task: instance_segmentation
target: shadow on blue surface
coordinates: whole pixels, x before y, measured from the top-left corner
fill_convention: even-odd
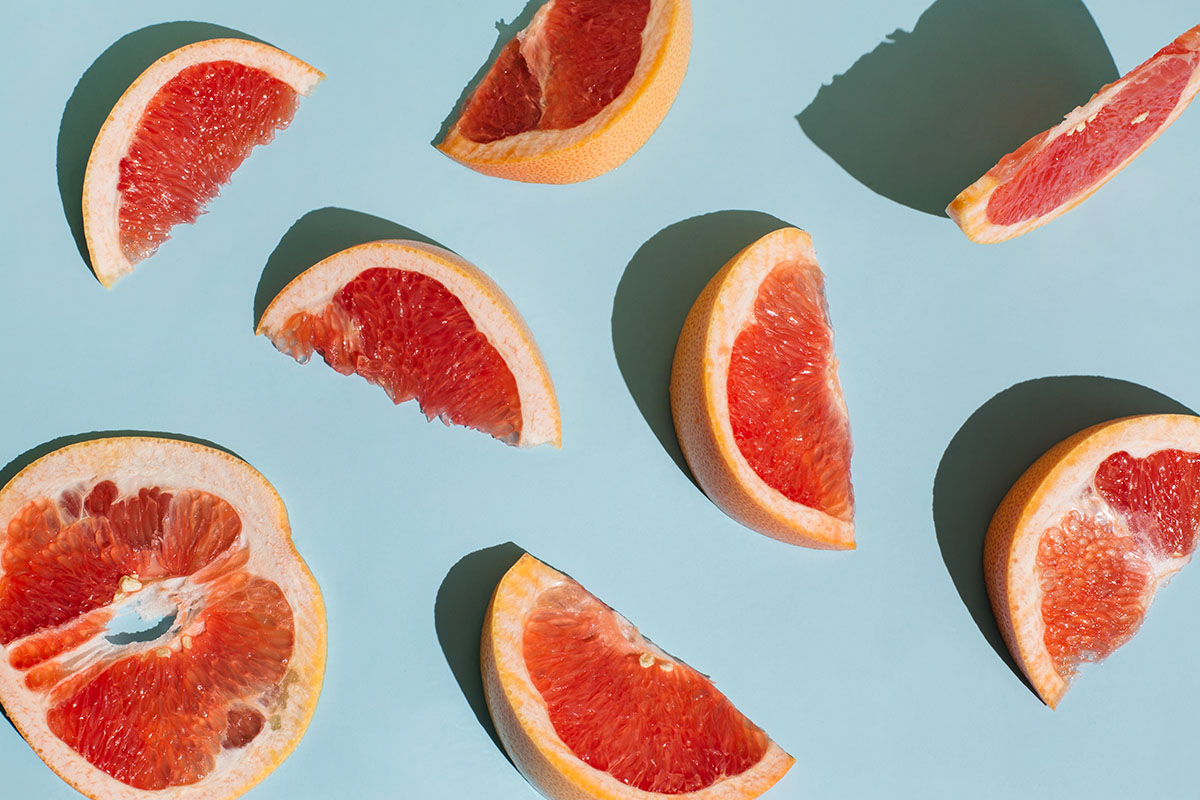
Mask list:
[[[380,217],[337,207],[327,207],[307,213],[291,226],[268,258],[256,290],[253,311],[253,322],[256,330],[263,313],[271,300],[297,276],[322,260],[349,247],[382,239],[406,239],[442,247],[439,243],[407,227]]]
[[[125,35],[105,50],[82,75],[64,108],[57,143],[57,178],[64,214],[82,259],[90,269],[91,265],[83,228],[82,191],[87,162],[97,134],[116,102],[135,79],[148,67],[165,54],[186,45],[213,38],[234,38],[262,41],[236,30],[204,22],[178,21],[153,25]]]
[[[822,89],[796,119],[809,139],[860,182],[889,199],[930,214],[945,216],[945,208],[959,193],[1027,139],[1062,121],[1062,117],[1119,74],[1098,26],[1081,0],[938,0],[922,14],[911,33],[898,30]]]
[[[1131,382],[1096,376],[1046,377],[1020,383],[994,396],[970,416],[951,440],[938,466],[933,487],[933,517],[938,542],[945,565],[964,603],[985,639],[1016,675],[1029,686],[1007,648],[991,610],[984,579],[983,566],[984,539],[992,516],[1006,493],[1028,467],[1055,444],[1092,425],[1125,416],[1168,413],[1195,414],[1191,409],[1156,391]]]
[[[689,479],[695,482],[684,458],[674,431],[669,398],[669,381],[676,343],[689,309],[709,280],[731,257],[763,235],[790,225],[774,216],[754,211],[726,210],[688,219],[668,226],[642,245],[627,265],[615,293],[611,322],[613,346],[618,366],[637,407],[666,452]]]
[[[506,22],[502,19],[496,21],[497,39],[489,55],[477,72],[466,85],[448,115],[442,123],[436,136],[430,143],[435,147],[442,142],[461,114],[467,101],[495,61],[506,44],[520,31],[529,25],[538,9],[545,4],[546,0],[529,0],[524,10],[510,22]]]
[[[437,636],[447,662],[463,694],[481,725],[501,752],[508,758],[494,726],[485,699],[480,668],[481,635],[486,612],[494,590],[503,576],[526,552],[511,541],[477,551],[462,558],[450,569],[439,588],[435,602],[434,613]]]
[[[140,436],[172,439],[194,443],[220,450],[243,460],[237,453],[213,442],[199,438],[181,434],[156,431],[128,430],[110,430],[70,435],[57,438],[37,446],[19,455],[0,469],[0,487],[4,486],[25,468],[40,458],[66,446],[93,440],[117,437]],[[16,729],[7,713],[0,708],[0,714]]]

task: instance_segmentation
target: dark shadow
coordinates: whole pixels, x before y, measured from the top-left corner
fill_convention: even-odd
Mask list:
[[[463,693],[481,725],[499,749],[507,757],[486,705],[480,669],[480,648],[483,623],[493,591],[503,576],[526,552],[512,542],[501,544],[474,552],[462,558],[448,572],[437,593],[434,612],[436,633],[447,662]]]
[[[115,645],[122,646],[133,643],[153,642],[171,630],[178,616],[178,611],[164,617],[150,627],[140,631],[134,631],[114,633],[104,637],[107,641]]]
[[[334,207],[327,207],[307,213],[291,226],[268,258],[256,290],[253,310],[255,330],[264,311],[274,297],[296,277],[325,258],[352,246],[381,239],[408,239],[440,247],[445,246],[409,228],[386,219],[355,211]]]
[[[876,193],[915,209],[944,217],[947,204],[1005,156],[1036,134],[1061,122],[1066,114],[1119,74],[1099,29],[1081,0],[937,0],[919,19],[911,33],[899,30],[823,88],[797,119],[807,137],[849,173]]]
[[[1002,639],[989,602],[983,575],[984,538],[992,516],[1006,493],[1031,464],[1053,445],[1092,425],[1125,416],[1154,413],[1195,414],[1191,409],[1160,393],[1132,382],[1092,376],[1045,377],[1015,385],[993,397],[970,416],[951,440],[937,468],[933,489],[933,517],[941,555],[961,598],[985,639],[1020,679],[1025,680]]]
[[[4,486],[21,471],[35,461],[61,448],[82,442],[98,439],[121,437],[150,437],[171,439],[193,443],[220,450],[245,461],[241,456],[228,448],[204,439],[182,434],[157,431],[129,430],[113,430],[77,434],[60,437],[37,446],[16,457],[0,470],[0,487]]]
[[[497,39],[487,59],[464,88],[449,114],[442,123],[437,135],[430,143],[435,146],[442,142],[461,114],[466,102],[488,71],[505,45],[520,31],[529,25],[538,9],[545,4],[546,0],[529,0],[523,11],[509,23],[502,19],[496,21]]]
[[[83,74],[67,102],[62,115],[57,143],[57,166],[58,184],[65,217],[84,263],[91,266],[84,234],[82,212],[82,191],[86,165],[99,130],[118,99],[135,79],[160,57],[185,45],[213,38],[235,38],[262,41],[230,28],[202,22],[179,21],[152,25],[126,35],[107,48]]]
[[[625,383],[646,422],[680,469],[694,482],[676,438],[671,414],[668,388],[675,347],[687,313],[706,284],[731,257],[763,235],[789,225],[776,217],[756,211],[728,210],[683,220],[662,230],[640,247],[626,268],[615,292],[611,324],[614,353]]]

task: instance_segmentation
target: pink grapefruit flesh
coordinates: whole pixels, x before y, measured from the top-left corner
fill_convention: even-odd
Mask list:
[[[434,278],[417,272],[373,267],[347,283],[322,310],[297,312],[287,322],[275,345],[303,363],[315,352],[340,374],[356,373],[384,389],[396,404],[416,398],[426,416],[480,430],[512,445],[519,441],[522,428],[521,406],[516,380],[503,358],[477,327],[461,301]]]
[[[120,161],[118,182],[120,247],[126,259],[134,264],[152,255],[168,238],[172,226],[195,221],[256,145],[270,143],[276,131],[288,126],[298,107],[299,95],[292,87],[262,70],[230,61],[218,61],[191,65],[167,82],[148,103],[128,152]]]

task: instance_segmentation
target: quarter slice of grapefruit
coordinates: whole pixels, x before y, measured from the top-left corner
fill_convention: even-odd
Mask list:
[[[188,45],[163,56],[143,72],[123,94],[100,129],[86,167],[82,199],[83,223],[92,267],[102,284],[110,288],[139,262],[153,255],[177,224],[194,222],[256,145],[266,144],[293,119],[301,95],[308,95],[323,76],[318,70],[286,53],[261,43],[237,39],[215,39]]]
[[[671,409],[681,448],[697,482],[714,503],[739,523],[785,542],[822,549],[855,548],[850,460],[852,447],[847,412],[838,379],[822,273],[807,233],[786,227],[765,236],[735,255],[712,279],[695,302],[686,319],[676,348],[670,386]]]
[[[1051,708],[1057,707],[1083,663],[1101,661],[1135,635],[1158,589],[1191,559],[1200,525],[1200,418],[1184,415],[1149,415],[1115,420],[1086,429],[1055,446],[1033,464],[1007,494],[992,519],[985,542],[985,576],[993,610],[1008,647],[1035,690]]]
[[[691,39],[691,0],[547,0],[530,23],[505,46],[465,104],[460,115],[438,148],[451,158],[481,173],[521,181],[544,183],[578,182],[603,174],[624,162],[648,140],[673,103],[687,68]]]
[[[446,249],[414,241],[386,240],[359,245],[337,253],[305,271],[282,290],[264,312],[256,332],[267,336],[279,350],[305,364],[315,351],[340,374],[356,373],[384,389],[396,404],[415,398],[428,418],[478,429],[512,445],[531,446],[547,443],[562,445],[559,409],[548,369],[531,333],[515,307],[499,287],[478,268]]]
[[[319,588],[292,543],[284,504],[260,473],[234,456],[190,442],[149,438],[108,438],[67,446],[32,463],[0,490],[0,700],[18,730],[52,770],[93,800],[138,800],[151,797],[214,800],[237,797],[267,776],[298,744],[314,712],[323,679],[326,645],[325,611]]]
[[[526,554],[510,569],[497,586],[485,618],[481,649],[481,667],[487,704],[502,743],[518,769],[538,791],[552,800],[652,800],[665,797],[685,797],[689,800],[742,800],[760,796],[784,775],[795,760],[735,708],[707,677],[647,641],[630,623],[571,579]]]
[[[946,211],[972,241],[994,244],[1019,236],[1052,220],[1081,203],[1124,168],[1174,122],[1200,90],[1200,25],[1186,32],[1133,71],[1099,90],[1087,104],[1072,111],[1059,125],[1036,136],[1009,155],[958,196]]]

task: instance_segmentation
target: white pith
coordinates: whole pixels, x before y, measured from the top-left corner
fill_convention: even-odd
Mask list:
[[[93,268],[100,282],[109,288],[135,267],[125,256],[120,245],[119,220],[121,197],[118,188],[120,162],[128,152],[141,121],[145,107],[164,85],[186,68],[199,64],[220,61],[233,61],[265,72],[287,84],[301,96],[307,96],[324,76],[318,70],[286,53],[264,44],[240,39],[213,39],[185,46],[165,55],[145,70],[117,101],[100,130],[90,155],[85,172],[83,205],[85,234]]]
[[[1109,507],[1094,488],[1094,477],[1101,463],[1114,453],[1125,451],[1135,458],[1143,458],[1164,449],[1178,449],[1200,453],[1200,418],[1170,415],[1134,418],[1109,426],[1081,443],[1046,476],[1038,490],[1044,501],[1030,504],[1022,514],[1009,556],[1006,573],[1007,589],[1015,635],[1027,672],[1038,677],[1037,682],[1044,687],[1043,695],[1052,706],[1066,693],[1070,681],[1059,674],[1046,647],[1037,556],[1043,532],[1058,524],[1072,509],[1099,516],[1119,531],[1127,531],[1128,527],[1123,518]],[[1191,560],[1191,555],[1166,559],[1143,551],[1152,572],[1151,584],[1145,596],[1145,607],[1150,607],[1157,590]]]
[[[1078,205],[1129,165],[1176,120],[1200,90],[1200,69],[1195,69],[1174,108],[1155,132],[1136,150],[1094,184],[1047,214],[1027,219],[1011,225],[1002,225],[992,222],[987,215],[988,204],[993,194],[1004,184],[989,172],[961,193],[960,197],[972,195],[971,203],[959,211],[953,203],[946,212],[972,240],[981,243],[999,243],[1022,235],[1055,219]],[[1129,82],[1130,74],[1099,91],[1089,102],[1067,114],[1062,123],[1048,131],[1042,143],[1042,149],[1061,136],[1072,135],[1087,125]],[[1163,60],[1190,57],[1174,53],[1152,63],[1159,63]]]
[[[739,257],[737,267],[727,275],[714,305],[704,344],[705,359],[704,390],[714,412],[714,424],[720,452],[727,457],[727,467],[741,485],[751,487],[752,494],[776,516],[801,529],[815,531],[823,528],[833,531],[832,541],[849,541],[853,539],[853,524],[793,501],[763,480],[748,462],[734,436],[728,405],[728,377],[732,351],[737,337],[754,318],[756,302],[762,283],[782,261],[795,262],[802,269],[820,272],[809,234],[794,228],[783,228],[758,240]],[[830,388],[845,415],[846,409],[838,381],[835,358],[831,365]]]
[[[565,583],[577,585],[573,580],[526,554],[499,583],[489,614],[491,638],[484,641],[485,690],[494,685],[487,672],[494,666],[492,678],[498,680],[503,697],[487,691],[487,701],[494,717],[512,711],[523,726],[523,740],[515,743],[506,738],[507,731],[498,726],[506,750],[527,780],[551,800],[661,800],[666,797],[682,800],[743,800],[759,796],[789,768],[794,760],[770,739],[762,759],[744,773],[724,778],[698,791],[670,795],[648,792],[632,787],[580,760],[559,737],[548,715],[547,704],[531,680],[524,658],[524,633],[529,617],[537,608],[542,593]],[[628,627],[627,638],[656,658],[655,664],[674,664],[679,662],[643,638],[630,623],[618,614],[618,626]],[[537,748],[537,764],[526,761],[530,746]],[[542,773],[548,767],[552,775]]]
[[[477,328],[499,352],[516,380],[522,415],[521,447],[546,443],[559,444],[561,436],[558,403],[543,358],[518,312],[504,293],[485,273],[457,255],[439,247],[406,240],[385,240],[356,246],[333,255],[303,273],[286,286],[264,312],[257,330],[274,342],[282,336],[287,320],[300,311],[312,313],[325,307],[344,286],[364,271],[379,268],[417,272],[435,279],[462,302]]]
[[[614,119],[626,113],[659,64],[671,31],[670,23],[678,0],[652,0],[641,38],[641,56],[632,76],[620,93],[594,116],[579,125],[568,129],[527,131],[486,143],[475,142],[461,135],[457,120],[441,147],[454,153],[455,157],[473,163],[515,162],[525,159],[545,157],[548,153],[582,144],[609,128]],[[546,17],[555,0],[551,0],[540,8],[527,28],[517,34],[523,55],[541,86],[545,84],[545,74],[539,75],[537,45]]]
[[[0,491],[0,552],[4,550],[9,520],[28,502],[39,497],[57,499],[63,491],[112,479],[120,497],[154,485],[166,491],[194,489],[209,492],[229,501],[242,520],[241,534],[229,553],[249,548],[244,570],[278,584],[293,612],[294,644],[283,691],[277,697],[253,699],[269,720],[255,739],[241,749],[223,751],[208,776],[196,784],[151,792],[131,788],[91,765],[52,732],[47,722],[48,692],[30,691],[24,683],[26,672],[11,667],[8,653],[29,636],[0,648],[0,700],[16,726],[48,765],[63,779],[89,797],[106,800],[143,800],[152,797],[174,800],[221,800],[238,796],[263,778],[296,746],[313,713],[319,695],[325,664],[325,611],[319,590],[309,571],[292,547],[283,503],[265,478],[233,456],[192,443],[148,438],[95,439],[61,449],[31,464]],[[133,592],[117,592],[115,603],[90,613],[142,611],[148,617],[176,609],[181,612],[170,633],[157,641],[119,646],[108,643],[101,634],[57,660],[76,666],[121,658],[165,646],[176,651],[187,646],[187,623],[197,624],[193,613],[205,590],[186,577],[148,583]],[[77,618],[54,630],[68,629]]]

